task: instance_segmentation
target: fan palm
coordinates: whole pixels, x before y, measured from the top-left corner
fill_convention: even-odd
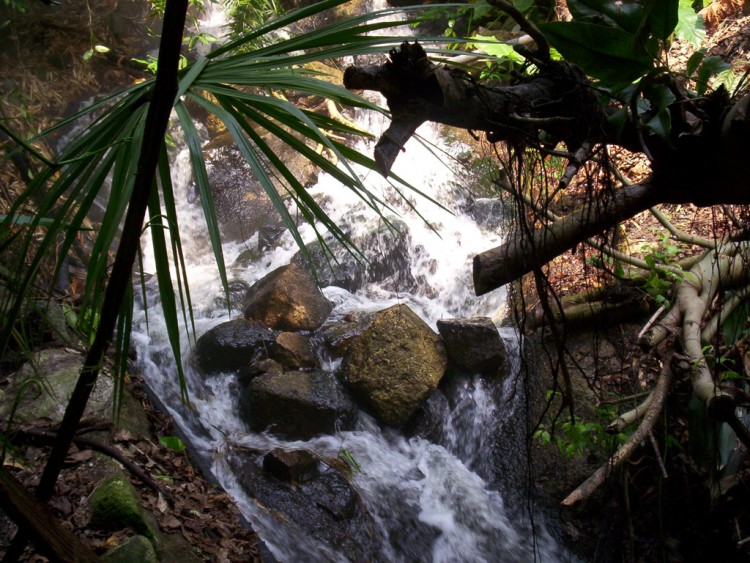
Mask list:
[[[4,255],[10,290],[0,304],[4,327],[0,335],[0,352],[13,340],[13,326],[47,259],[56,255],[55,277],[97,199],[107,199],[88,265],[79,324],[95,335],[76,392],[83,403],[74,408],[70,404],[61,428],[58,455],[62,461],[66,448],[63,429],[67,424],[71,438],[116,327],[116,362],[122,370],[128,349],[133,300],[132,270],[146,210],[162,307],[185,399],[186,389],[181,366],[178,319],[180,311],[189,324],[190,300],[165,133],[169,114],[173,109],[189,150],[192,172],[206,220],[207,230],[224,287],[228,291],[218,225],[213,205],[204,156],[196,125],[195,108],[202,108],[223,124],[300,247],[305,251],[299,232],[280,192],[294,201],[302,217],[314,226],[319,223],[350,250],[357,252],[345,234],[324,212],[269,146],[258,129],[265,129],[356,193],[377,212],[385,205],[361,183],[349,162],[377,170],[375,162],[336,140],[335,133],[362,135],[358,130],[329,117],[296,107],[283,96],[273,96],[268,93],[294,91],[301,95],[320,96],[339,104],[384,111],[340,86],[325,81],[302,65],[310,61],[381,52],[400,42],[403,38],[371,35],[401,22],[387,19],[399,10],[389,9],[371,12],[275,42],[256,41],[299,21],[342,4],[347,0],[326,0],[300,9],[254,29],[178,72],[178,61],[187,0],[167,0],[157,76],[128,88],[92,105],[39,135],[43,137],[86,117],[91,124],[52,161],[42,158],[44,165],[1,222],[0,254]],[[59,471],[51,460],[37,495],[47,497]],[[328,149],[342,165],[335,164],[308,146],[311,141]],[[4,131],[37,156],[32,147],[3,127]],[[111,250],[119,245],[112,273],[109,268]]]

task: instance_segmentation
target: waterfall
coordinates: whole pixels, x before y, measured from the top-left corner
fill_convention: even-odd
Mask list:
[[[132,342],[137,351],[138,368],[152,391],[163,401],[192,447],[204,460],[221,486],[229,492],[276,557],[282,561],[348,561],[335,544],[312,536],[288,518],[280,518],[246,493],[232,456],[239,450],[267,452],[276,447],[308,449],[335,459],[343,449],[362,469],[353,475],[354,484],[372,520],[373,547],[366,559],[374,561],[552,561],[569,559],[540,525],[536,527],[536,545],[532,548],[532,529],[525,512],[506,505],[493,468],[493,437],[513,420],[519,394],[513,387],[516,378],[512,372],[502,383],[477,377],[457,380],[429,401],[436,426],[429,439],[382,429],[363,412],[356,429],[301,442],[287,442],[267,433],[250,433],[238,416],[237,382],[234,375],[204,379],[196,373],[191,358],[191,339],[186,327],[182,328],[182,352],[192,406],[181,404],[177,375],[161,315],[155,279],[147,285],[148,316],[142,302],[135,305]],[[397,291],[383,283],[370,283],[355,293],[331,285],[322,291],[334,305],[333,317],[341,317],[351,311],[375,311],[404,302],[434,329],[439,319],[462,316],[489,316],[497,320],[506,300],[503,289],[479,298],[474,296],[471,285],[471,261],[474,254],[501,242],[499,234],[482,229],[464,209],[462,177],[435,155],[436,151],[453,156],[468,149],[460,143],[447,141],[428,123],[417,132],[438,149],[413,137],[397,160],[393,171],[449,210],[408,193],[429,225],[398,197],[384,177],[361,169],[367,188],[395,206],[410,235],[411,276],[420,283],[418,292]],[[229,317],[199,208],[191,199],[188,151],[183,147],[173,160],[175,187],[179,195],[181,229],[192,244],[185,249],[197,336]],[[353,236],[377,227],[382,220],[327,174],[309,191],[338,223],[351,226]],[[231,270],[235,277],[250,284],[289,261],[298,249],[287,232],[273,249],[248,267]],[[389,125],[382,116],[360,113],[356,119],[362,127],[378,135]],[[519,369],[517,337],[513,332],[503,329],[511,372]],[[227,242],[222,249],[229,265],[256,240]],[[144,271],[153,273],[154,263],[150,249],[144,248]],[[305,242],[316,240],[313,229],[304,226],[300,229]],[[372,143],[362,142],[357,149],[371,155]]]

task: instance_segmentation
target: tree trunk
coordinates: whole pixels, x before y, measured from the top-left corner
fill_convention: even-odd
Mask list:
[[[545,264],[557,256],[589,238],[654,205],[655,195],[649,185],[637,184],[617,190],[611,198],[591,201],[554,223],[535,229],[530,236],[519,231],[512,233],[507,242],[495,248],[476,255],[473,264],[473,278],[476,295],[481,295],[493,290]]]

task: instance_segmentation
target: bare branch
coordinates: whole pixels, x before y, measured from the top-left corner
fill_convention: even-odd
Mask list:
[[[653,397],[639,426],[628,439],[605,464],[596,470],[593,474],[562,501],[562,506],[572,506],[589,498],[605,481],[609,475],[620,467],[623,463],[627,461],[642,441],[647,438],[662,410],[673,376],[670,361],[666,361],[663,366],[652,393]]]
[[[505,12],[516,21],[521,29],[533,38],[537,46],[536,57],[545,63],[550,60],[550,47],[546,38],[538,28],[531,22],[525,18],[521,12],[510,3],[504,0],[488,0],[489,4],[498,8]]]

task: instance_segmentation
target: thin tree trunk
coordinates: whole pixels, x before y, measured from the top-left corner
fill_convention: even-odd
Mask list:
[[[91,393],[96,382],[107,351],[110,345],[118,316],[129,284],[133,266],[140,243],[140,236],[150,194],[154,184],[159,152],[163,143],[178,86],[178,67],[188,0],[167,0],[165,11],[160,45],[158,70],[147,116],[134,187],[124,225],[122,235],[105,295],[98,328],[93,342],[88,352],[76,386],[68,404],[58,432],[58,438],[53,447],[36,491],[36,498],[45,503],[53,496],[56,482]],[[28,534],[20,529],[14,539],[11,551],[18,553],[18,546],[27,544]]]

